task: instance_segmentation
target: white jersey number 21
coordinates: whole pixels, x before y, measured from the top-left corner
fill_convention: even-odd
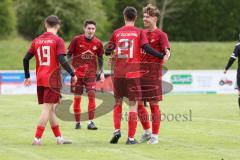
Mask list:
[[[133,48],[134,40],[122,39],[121,38],[118,42],[118,44],[121,44],[121,46],[118,46],[117,49],[117,53],[119,58],[127,58],[133,58]],[[128,55],[122,54],[122,51],[129,51],[129,56],[129,57],[128,56]]]

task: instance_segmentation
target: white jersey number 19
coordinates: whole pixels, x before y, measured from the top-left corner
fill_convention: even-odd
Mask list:
[[[40,64],[40,66],[49,66],[50,64],[50,46],[41,46],[43,47],[39,47],[37,50],[39,60]]]

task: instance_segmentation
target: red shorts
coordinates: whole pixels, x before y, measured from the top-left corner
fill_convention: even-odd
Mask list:
[[[158,79],[154,79],[150,80],[146,79],[141,79],[141,84],[142,98],[143,100],[152,101],[152,100],[157,101],[161,101],[162,99],[162,81]]]
[[[128,98],[129,101],[137,101],[142,99],[141,93],[141,89],[140,80],[139,78],[114,78],[113,81],[113,86],[114,96],[117,100],[118,99],[125,97]]]
[[[94,77],[89,78],[85,77],[87,78],[79,78],[78,77],[77,82],[74,86],[71,82],[71,92],[78,95],[82,95],[83,93],[84,87],[86,88],[86,92],[91,91],[89,90],[94,90],[95,92],[96,82],[96,78]]]
[[[141,65],[141,70],[149,73],[142,75],[141,80],[141,84],[142,96],[143,100],[147,100],[150,101],[152,100],[157,101],[161,101],[162,99],[163,92],[162,89],[162,64],[153,62],[142,62]]]
[[[60,88],[52,88],[41,86],[37,86],[37,90],[38,102],[39,104],[48,103],[53,103],[55,104],[60,102]]]

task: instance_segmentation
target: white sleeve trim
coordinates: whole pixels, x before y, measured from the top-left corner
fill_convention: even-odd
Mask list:
[[[235,53],[232,53],[231,57],[235,59],[237,58],[235,55]]]

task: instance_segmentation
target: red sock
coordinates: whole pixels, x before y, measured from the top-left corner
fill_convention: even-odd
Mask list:
[[[95,92],[94,91],[90,91],[89,93],[88,91],[88,101],[89,99],[88,108],[88,118],[89,120],[93,120],[94,118],[96,105],[95,102]]]
[[[137,112],[129,112],[128,119],[128,138],[134,138],[135,132],[136,134],[137,122],[137,115],[138,117]]]
[[[115,130],[119,129],[119,131],[121,127],[122,113],[122,105],[120,104],[116,104],[114,107],[113,115],[114,125]]]
[[[158,135],[159,131],[161,118],[161,114],[159,109],[159,105],[150,105],[151,110],[152,122],[152,134],[154,134]]]
[[[81,97],[74,97],[74,114],[76,122],[80,122],[81,107],[80,106],[81,101]]]
[[[57,126],[51,126],[51,128],[56,138],[57,137],[61,137],[61,133],[59,127],[59,125],[55,125]]]
[[[45,127],[43,126],[38,125],[36,130],[35,137],[39,139],[41,138],[45,129]]]
[[[150,124],[149,117],[148,113],[146,109],[143,105],[139,104],[138,107],[138,116],[142,125],[144,130],[146,130],[150,129]]]

